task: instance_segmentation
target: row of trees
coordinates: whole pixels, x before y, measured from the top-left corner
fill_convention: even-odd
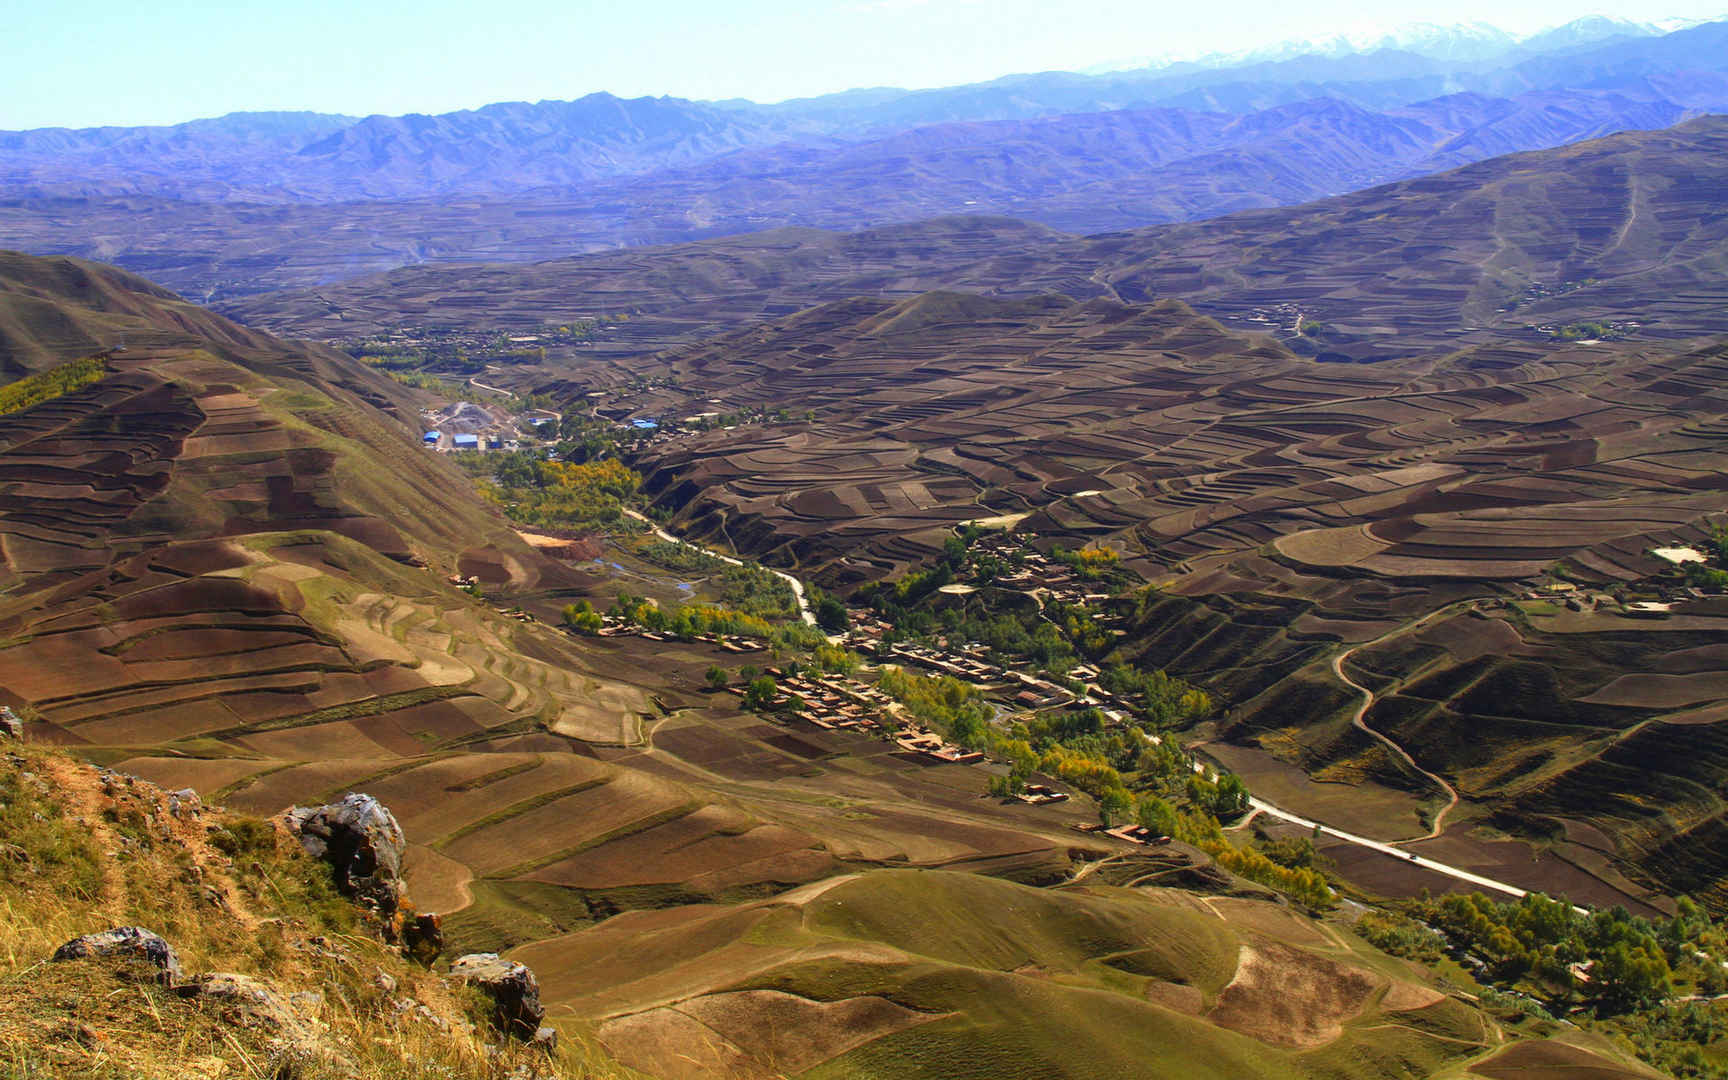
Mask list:
[[[620,592],[606,613],[623,623],[690,641],[703,633],[765,639],[776,646],[803,650],[816,648],[826,643],[820,633],[798,621],[777,625],[760,616],[716,605],[701,604],[662,607],[648,598]],[[603,624],[602,616],[587,599],[563,608],[565,624],[581,633],[595,634]]]
[[[1583,913],[1564,900],[1533,893],[1513,903],[1496,902],[1482,895],[1448,896],[1419,905],[1414,915],[1440,930],[1456,948],[1480,958],[1494,981],[1511,985],[1527,978],[1569,991],[1578,982],[1600,1013],[1620,1013],[1654,1005],[1673,993],[1672,961],[1682,960],[1681,951],[1707,920],[1691,901],[1677,917],[1660,925],[1629,915],[1623,907]],[[1719,990],[1724,982],[1719,965],[1706,969],[1712,990]]]
[[[67,362],[0,387],[0,415],[16,412],[66,394],[103,378],[107,372],[106,359],[101,356],[92,356]]]

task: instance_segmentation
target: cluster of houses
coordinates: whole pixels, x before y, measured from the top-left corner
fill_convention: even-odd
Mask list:
[[[1167,835],[1162,835],[1144,826],[1136,824],[1128,824],[1100,830],[1105,834],[1130,843],[1151,846],[1159,846],[1170,843],[1172,838]]]
[[[1069,794],[1044,784],[1027,784],[1014,798],[1019,801],[1031,805],[1042,805],[1066,801],[1070,798]]]
[[[1066,707],[1076,710],[1099,707],[1108,726],[1122,726],[1131,720],[1128,703],[1099,684],[1100,671],[1089,665],[1077,665],[1070,673],[1081,685],[1078,693],[1040,676],[999,666],[981,658],[989,653],[985,646],[975,643],[948,649],[896,642],[886,648],[885,655],[903,663],[924,668],[997,690],[1009,705],[1027,711]]]
[[[1001,682],[1012,677],[1012,673],[1001,667],[986,661],[987,648],[979,644],[964,646],[956,650],[944,650],[928,646],[906,643],[896,643],[887,647],[885,655],[912,665],[925,668],[960,679],[986,683]]]
[[[1673,546],[1652,549],[1647,553],[1673,568],[1640,583],[1641,599],[1623,598],[1607,592],[1585,588],[1569,581],[1548,581],[1523,591],[1517,598],[1524,601],[1555,603],[1575,612],[1610,612],[1627,618],[1666,619],[1680,606],[1720,594],[1720,589],[1689,584],[1682,572],[1690,564],[1709,565],[1705,554],[1692,547]]]
[[[995,587],[1027,592],[1038,592],[1058,603],[1077,605],[1105,602],[1112,598],[1110,593],[1090,591],[1087,583],[1069,568],[1030,546],[1018,533],[1004,533],[982,538],[975,546],[975,552],[1017,563],[1014,572],[995,576],[992,583]],[[1119,616],[1106,614],[1094,616],[1094,621],[1102,625],[1112,625],[1122,621]]]
[[[886,731],[890,725],[886,712],[893,703],[890,697],[875,687],[849,677],[832,675],[787,675],[779,668],[769,668],[766,674],[776,679],[779,692],[776,703],[785,704],[802,703],[791,714],[817,727],[832,730]]]
[[[601,627],[595,632],[598,637],[640,637],[650,641],[663,642],[678,640],[673,634],[651,630],[607,613],[601,615]],[[743,636],[712,633],[700,633],[690,640],[712,645],[726,652],[740,654],[766,651],[770,647],[762,640]]]
[[[893,740],[901,749],[941,762],[955,764],[973,764],[982,762],[985,756],[982,752],[966,748],[946,741],[939,734],[914,726],[909,726],[894,734]]]
[[[891,716],[893,699],[874,686],[846,676],[828,675],[789,675],[778,668],[769,668],[765,673],[776,680],[777,691],[769,705],[784,709],[790,716],[825,730],[859,731],[884,737],[903,750],[940,763],[968,765],[984,762],[985,754],[945,740],[940,734]],[[1051,797],[1041,801],[1063,801],[1068,795],[1048,789]],[[745,689],[729,686],[729,692],[743,696]]]

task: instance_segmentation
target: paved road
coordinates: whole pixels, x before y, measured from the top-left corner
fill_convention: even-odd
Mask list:
[[[1528,892],[1511,884],[1477,874],[1404,851],[1388,843],[1373,840],[1340,830],[1291,813],[1256,797],[1250,797],[1248,805],[1264,814],[1302,827],[1312,829],[1352,844],[1383,853],[1398,860],[1484,888],[1491,889],[1519,899]]]
[[[1343,683],[1363,694],[1363,701],[1352,719],[1353,725],[1385,744],[1414,769],[1447,793],[1449,802],[1436,816],[1433,827],[1426,836],[1391,842],[1375,841],[1295,814],[1256,797],[1250,797],[1249,805],[1259,813],[1328,835],[1351,844],[1373,850],[1416,866],[1477,886],[1520,898],[1528,891],[1510,884],[1404,851],[1395,845],[1437,838],[1443,830],[1445,815],[1458,804],[1459,797],[1455,789],[1444,779],[1420,767],[1397,742],[1366,725],[1365,717],[1376,701],[1375,692],[1349,678],[1342,666],[1357,650],[1411,631],[1440,616],[1470,605],[1475,601],[1465,601],[1441,608],[1414,622],[1338,654],[1331,662],[1332,671]]]
[[[741,566],[745,563],[738,558],[695,544],[671,534],[638,512],[626,509],[624,515],[648,525],[657,537],[667,542],[691,548],[731,565]],[[817,621],[807,601],[805,588],[802,582],[792,575],[767,567],[762,568],[780,578],[788,584],[794,594],[801,618],[808,626],[817,627]]]

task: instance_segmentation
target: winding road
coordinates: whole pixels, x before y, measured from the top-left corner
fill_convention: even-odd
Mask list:
[[[709,549],[678,537],[668,532],[637,511],[626,509],[622,512],[632,519],[648,525],[654,534],[663,541],[687,547],[732,565],[745,566],[744,560]],[[801,581],[792,575],[767,567],[761,568],[785,581],[793,592],[802,620],[811,627],[817,627],[818,623],[807,600],[805,587]]]
[[[1448,802],[1435,816],[1433,827],[1423,836],[1388,842],[1374,840],[1309,819],[1252,796],[1247,800],[1253,812],[1241,825],[1258,813],[1327,835],[1351,844],[1376,851],[1412,865],[1480,887],[1521,899],[1528,891],[1514,885],[1401,850],[1397,845],[1413,843],[1438,838],[1444,830],[1445,818],[1459,803],[1460,798],[1455,788],[1443,778],[1421,767],[1400,744],[1367,724],[1365,719],[1378,697],[1372,690],[1350,678],[1343,665],[1358,651],[1410,632],[1443,615],[1472,606],[1473,600],[1448,605],[1379,637],[1352,647],[1336,655],[1329,666],[1339,680],[1362,695],[1363,701],[1351,719],[1353,725],[1385,745],[1412,768],[1447,794]]]
[[[1362,693],[1362,703],[1350,720],[1351,724],[1378,740],[1407,764],[1428,779],[1440,790],[1446,792],[1446,803],[1434,817],[1434,826],[1423,836],[1411,836],[1406,840],[1393,840],[1393,843],[1416,843],[1425,840],[1434,840],[1446,830],[1446,817],[1458,804],[1458,791],[1443,778],[1416,764],[1413,756],[1388,735],[1369,727],[1367,716],[1376,699],[1373,691],[1344,673],[1344,661],[1363,646],[1359,645],[1332,656],[1332,672],[1339,682]],[[1407,630],[1421,624],[1412,624]]]
[[[1344,663],[1362,648],[1378,644],[1398,635],[1409,632],[1440,615],[1461,605],[1450,605],[1439,609],[1425,617],[1373,640],[1353,647],[1336,655],[1331,662],[1331,669],[1339,681],[1363,694],[1363,701],[1352,718],[1353,726],[1381,742],[1416,772],[1429,780],[1447,795],[1448,802],[1435,816],[1432,827],[1426,835],[1393,842],[1399,844],[1413,843],[1437,838],[1443,833],[1446,816],[1458,805],[1460,798],[1455,788],[1443,778],[1421,767],[1401,745],[1388,736],[1370,727],[1364,719],[1377,701],[1377,695],[1367,687],[1353,680],[1344,670]]]

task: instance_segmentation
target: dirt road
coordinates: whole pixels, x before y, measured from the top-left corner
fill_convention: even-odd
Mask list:
[[[1440,608],[1424,617],[1372,640],[1343,651],[1331,660],[1331,671],[1341,682],[1363,695],[1363,701],[1352,718],[1352,725],[1382,743],[1415,771],[1427,779],[1447,795],[1448,802],[1436,815],[1430,831],[1425,835],[1392,842],[1402,844],[1438,838],[1444,830],[1446,816],[1458,805],[1460,798],[1455,788],[1443,778],[1421,767],[1399,743],[1368,725],[1365,718],[1377,700],[1377,695],[1370,689],[1351,678],[1344,670],[1344,664],[1358,651],[1412,631],[1443,614],[1449,613],[1475,602],[1467,601]]]

